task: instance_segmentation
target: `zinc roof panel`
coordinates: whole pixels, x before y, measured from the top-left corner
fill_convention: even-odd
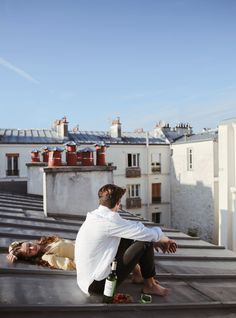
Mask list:
[[[119,286],[117,292],[128,292],[133,298],[134,303],[124,305],[110,304],[109,306],[102,304],[102,297],[94,296],[88,297],[81,293],[76,283],[76,273],[48,269],[21,262],[9,266],[6,260],[6,254],[1,250],[0,256],[2,291],[3,297],[0,301],[0,310],[3,315],[20,317],[24,315],[38,317],[49,312],[51,317],[72,317],[80,315],[88,317],[94,317],[95,313],[101,317],[119,316],[140,318],[145,315],[155,318],[157,314],[164,317],[234,317],[236,306],[236,276],[235,253],[212,247],[213,249],[199,248],[199,242],[190,237],[192,248],[179,248],[180,252],[189,255],[189,259],[181,259],[181,255],[176,254],[166,259],[155,253],[155,263],[158,275],[158,279],[163,286],[170,288],[171,292],[167,297],[152,296],[152,305],[140,304],[140,289],[136,284],[132,284],[127,280]],[[27,222],[24,220],[13,223],[12,219],[8,222],[6,216],[1,222],[1,231],[0,246],[7,247],[10,241],[21,239],[25,240],[35,239],[44,233],[46,218],[37,211],[37,218],[42,217],[43,221],[28,218]],[[12,213],[22,214],[22,209],[17,212],[13,207],[22,204],[22,208],[31,198],[24,196],[18,197],[7,195],[6,199],[11,201]],[[59,227],[62,231],[69,228],[61,222]],[[48,232],[52,234],[51,227],[58,227],[48,223]],[[73,227],[69,237],[75,237],[76,234]],[[227,254],[227,262],[220,259]],[[196,253],[200,256],[198,260],[194,259]],[[1,193],[1,200],[4,200],[5,194]],[[212,260],[206,260],[206,254],[210,259],[212,255]],[[33,227],[27,229],[29,225]],[[40,286],[35,289],[35,285]],[[196,250],[194,244],[198,247]]]

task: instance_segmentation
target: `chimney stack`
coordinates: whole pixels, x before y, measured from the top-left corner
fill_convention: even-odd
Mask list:
[[[68,123],[66,118],[65,115],[62,119],[58,120],[55,121],[53,127],[53,128],[57,133],[58,137],[62,138],[65,139],[63,138],[68,138]]]
[[[121,126],[120,119],[121,118],[117,117],[118,118],[112,121],[112,125],[110,129],[110,134],[112,138],[121,138]]]
[[[190,124],[186,124],[180,123],[177,125],[176,126],[175,131],[176,131],[178,135],[182,136],[186,134],[187,135],[193,134],[192,133],[192,126],[191,128]]]
[[[162,121],[158,121],[160,122],[156,123],[156,125],[154,129],[154,137],[157,138],[165,138],[165,135],[163,129],[164,128],[166,124]]]

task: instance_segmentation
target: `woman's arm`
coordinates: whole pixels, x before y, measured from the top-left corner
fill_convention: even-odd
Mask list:
[[[42,260],[47,261],[49,264],[51,266],[58,269],[69,270],[74,270],[76,269],[75,262],[69,258],[67,257],[65,257],[57,256],[53,254],[45,254],[42,256]]]
[[[6,257],[9,263],[12,263],[17,260],[17,257],[11,253],[9,253]]]

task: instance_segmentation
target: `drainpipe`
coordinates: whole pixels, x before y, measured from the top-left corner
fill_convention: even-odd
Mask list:
[[[149,134],[150,133],[146,132],[146,156],[147,168],[146,166],[147,172],[147,211],[146,216],[149,221],[149,210],[150,206],[149,199],[150,193],[149,176],[149,165],[150,167],[149,162]]]

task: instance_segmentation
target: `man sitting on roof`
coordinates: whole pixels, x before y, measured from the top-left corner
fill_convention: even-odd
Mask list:
[[[78,285],[83,292],[87,294],[94,293],[102,294],[104,289],[105,280],[110,272],[110,266],[114,258],[117,260],[117,285],[121,284],[135,268],[133,275],[134,282],[143,278],[144,285],[143,290],[144,293],[153,294],[163,296],[168,295],[168,289],[160,285],[155,279],[154,248],[160,248],[164,252],[175,252],[177,247],[175,241],[170,239],[163,234],[162,230],[158,227],[149,228],[144,226],[142,222],[136,222],[124,219],[117,213],[119,209],[121,199],[126,190],[112,184],[107,184],[100,189],[98,193],[99,201],[100,205],[95,211],[89,212],[77,235],[75,247],[75,258],[77,270],[77,281]],[[138,270],[137,264],[139,264],[141,273]]]

